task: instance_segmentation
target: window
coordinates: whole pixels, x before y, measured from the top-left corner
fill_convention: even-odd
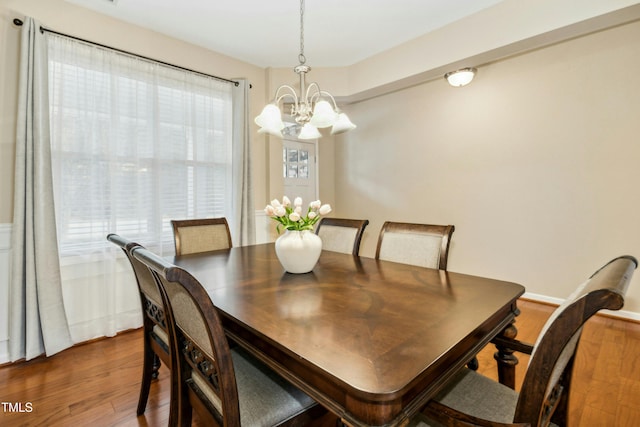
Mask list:
[[[55,191],[57,228],[61,257],[102,250],[107,246],[106,234],[114,232],[158,250],[174,248],[170,219],[212,216],[229,216],[231,207],[232,139],[232,84],[64,37],[49,35],[49,63],[53,174]]]
[[[285,137],[283,140],[282,169],[284,185],[284,194],[289,196],[292,200],[296,197],[301,197],[305,204],[317,199],[318,189],[317,190],[316,159],[316,142],[303,141]]]
[[[284,147],[283,150],[283,178],[309,178],[309,151],[304,149],[299,149]]]

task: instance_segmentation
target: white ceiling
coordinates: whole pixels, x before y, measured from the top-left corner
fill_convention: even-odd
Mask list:
[[[297,65],[299,49],[299,0],[65,0],[71,3],[88,8],[103,14],[183,40],[261,67],[284,67]],[[494,5],[503,0],[306,0],[304,30],[304,51],[308,65],[327,67],[347,66]]]

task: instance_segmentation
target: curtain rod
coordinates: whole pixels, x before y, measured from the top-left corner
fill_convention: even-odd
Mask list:
[[[40,32],[46,32],[65,37],[86,43],[121,53],[157,63],[181,70],[191,72],[208,77],[233,84],[237,87],[240,83],[238,81],[232,80],[217,76],[198,71],[184,67],[162,61],[120,49],[98,43],[74,36],[63,33],[40,26]],[[23,26],[23,21],[17,18],[12,21],[17,26]]]

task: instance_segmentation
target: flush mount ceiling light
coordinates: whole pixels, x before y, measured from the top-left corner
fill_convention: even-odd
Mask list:
[[[464,86],[470,83],[473,79],[477,71],[477,68],[464,68],[455,71],[446,73],[444,76],[445,78],[451,86],[458,87]]]
[[[285,125],[282,119],[282,112],[278,104],[285,98],[291,99],[291,109],[290,114],[298,125],[299,131],[296,136],[300,139],[316,139],[322,136],[318,128],[332,127],[331,134],[337,134],[357,128],[345,114],[340,111],[333,96],[328,92],[321,90],[318,84],[312,81],[307,87],[305,76],[312,69],[305,64],[306,60],[304,53],[304,0],[300,0],[300,52],[298,58],[300,64],[293,69],[299,75],[300,89],[300,96],[295,89],[288,85],[282,85],[277,89],[273,101],[266,105],[259,116],[255,117],[255,123],[260,126],[259,133],[267,133],[282,138]]]

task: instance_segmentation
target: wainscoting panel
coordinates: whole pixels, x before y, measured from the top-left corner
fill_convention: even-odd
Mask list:
[[[263,210],[255,210],[256,243],[257,244],[273,242],[277,238],[276,229],[276,222],[269,217]]]
[[[9,285],[11,246],[11,236],[12,224],[0,224],[0,364],[9,362],[8,343],[8,321],[9,295],[8,291]]]

